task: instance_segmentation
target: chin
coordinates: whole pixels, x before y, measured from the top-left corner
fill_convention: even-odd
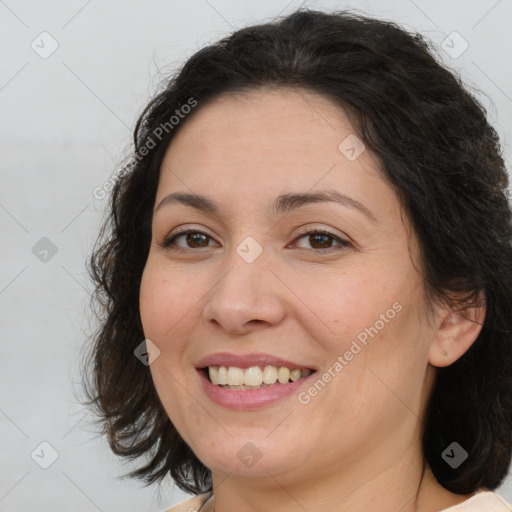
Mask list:
[[[298,451],[300,448],[300,443],[296,446],[291,446],[289,437],[284,439],[277,436],[273,439],[266,439],[260,434],[253,437],[249,435],[231,437],[223,429],[223,433],[210,438],[216,439],[215,446],[195,444],[194,452],[203,464],[213,471],[225,474],[236,475],[245,478],[267,478],[271,475],[278,475],[293,470],[299,463]]]

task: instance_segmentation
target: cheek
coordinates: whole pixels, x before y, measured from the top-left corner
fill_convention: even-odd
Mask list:
[[[172,272],[163,265],[157,265],[148,260],[141,282],[139,301],[141,320],[146,337],[160,343],[164,341],[166,337],[180,339],[173,333],[180,327],[178,322],[188,315],[197,301],[197,294],[191,288],[190,282],[180,277],[180,273]]]
[[[295,314],[314,342],[313,350],[322,347],[324,354],[325,372],[335,375],[333,388],[361,398],[357,403],[340,404],[333,394],[332,410],[342,409],[346,415],[348,407],[356,417],[364,411],[375,406],[375,400],[382,404],[395,399],[380,379],[405,397],[413,396],[416,387],[413,383],[420,385],[425,365],[428,333],[423,323],[418,321],[418,313],[422,306],[416,293],[410,293],[414,286],[414,274],[367,266],[361,267],[352,267],[350,271],[340,271],[327,275],[296,279],[294,290],[298,297],[304,297],[302,309]]]
[[[162,309],[166,301],[164,296],[165,288],[155,274],[151,267],[146,266],[142,277],[139,298],[139,304],[141,320],[145,336],[150,339],[155,340],[160,337],[161,332],[164,328],[164,318]]]
[[[368,335],[367,329],[375,334],[375,323],[379,334],[389,331],[389,327],[399,316],[393,304],[399,301],[403,284],[396,276],[384,273],[367,266],[363,268],[351,268],[350,271],[335,269],[331,272],[303,277],[299,279],[295,276],[293,289],[302,302],[302,312],[297,311],[297,318],[310,319],[303,324],[311,331],[311,337],[321,344],[331,353],[339,354],[349,349],[352,341],[358,338],[363,341]]]
[[[184,278],[180,278],[178,273],[169,271],[165,264],[159,264],[149,259],[141,280],[139,299],[140,315],[145,337],[155,343],[160,351],[159,355],[150,366],[151,375],[158,395],[175,426],[184,424],[184,417],[187,417],[189,405],[184,390],[187,380],[186,372],[188,367],[185,358],[186,343],[190,336],[191,330],[196,323],[190,314],[197,299],[196,294],[190,292],[190,286]]]

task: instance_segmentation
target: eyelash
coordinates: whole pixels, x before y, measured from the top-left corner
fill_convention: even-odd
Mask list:
[[[322,249],[304,249],[309,250],[319,253],[328,253],[339,250],[343,250],[354,245],[346,240],[340,238],[333,233],[326,230],[312,229],[313,230],[303,231],[297,236],[296,240],[306,236],[317,235],[324,235],[332,238],[340,244],[339,246]],[[203,231],[196,229],[192,230],[186,230],[180,231],[166,238],[163,242],[158,244],[161,247],[165,249],[169,249],[181,252],[185,252],[197,250],[192,248],[185,248],[177,246],[172,247],[172,245],[178,237],[189,234],[200,234],[205,236],[208,238],[212,238],[210,235]]]

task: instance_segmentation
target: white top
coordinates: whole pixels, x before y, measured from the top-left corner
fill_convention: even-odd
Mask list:
[[[508,503],[499,495],[491,491],[480,491],[467,500],[455,506],[444,509],[438,512],[512,512],[512,506]],[[198,495],[183,502],[166,511],[167,512],[190,512],[198,510],[206,497],[206,493]]]
[[[499,495],[491,491],[486,491],[482,492],[479,492],[464,502],[452,507],[445,509],[440,512],[508,512],[512,511],[512,506],[508,503]]]

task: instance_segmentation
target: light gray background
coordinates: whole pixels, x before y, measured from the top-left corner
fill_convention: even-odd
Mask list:
[[[234,0],[149,1],[51,0],[0,0],[0,67],[1,145],[0,230],[2,241],[0,281],[1,341],[0,435],[1,449],[0,480],[0,511],[18,512],[35,509],[41,512],[71,510],[75,512],[162,511],[187,497],[170,480],[161,487],[144,488],[139,482],[117,478],[127,470],[111,453],[104,439],[95,437],[90,418],[75,398],[80,393],[79,351],[85,342],[92,318],[88,306],[89,285],[84,267],[107,201],[93,198],[93,190],[104,185],[125,153],[136,118],[165,73],[173,71],[197,49],[237,28],[295,10],[301,2],[285,0],[246,1]],[[501,137],[506,155],[510,156],[512,105],[512,68],[510,64],[512,4],[510,0],[451,1],[441,0],[397,0],[393,1],[303,2],[307,7],[325,10],[349,7],[397,22],[423,33],[437,43],[442,60],[463,75],[465,82],[483,91],[479,95]],[[40,468],[30,454],[45,440],[58,452],[58,459],[47,469]],[[441,42],[455,30],[470,44],[462,55],[453,59],[442,49]],[[54,54],[43,60],[30,46],[46,30],[60,45]],[[48,237],[57,248],[57,253],[42,263],[31,250],[42,237]],[[512,481],[510,477],[497,492],[512,502]]]

